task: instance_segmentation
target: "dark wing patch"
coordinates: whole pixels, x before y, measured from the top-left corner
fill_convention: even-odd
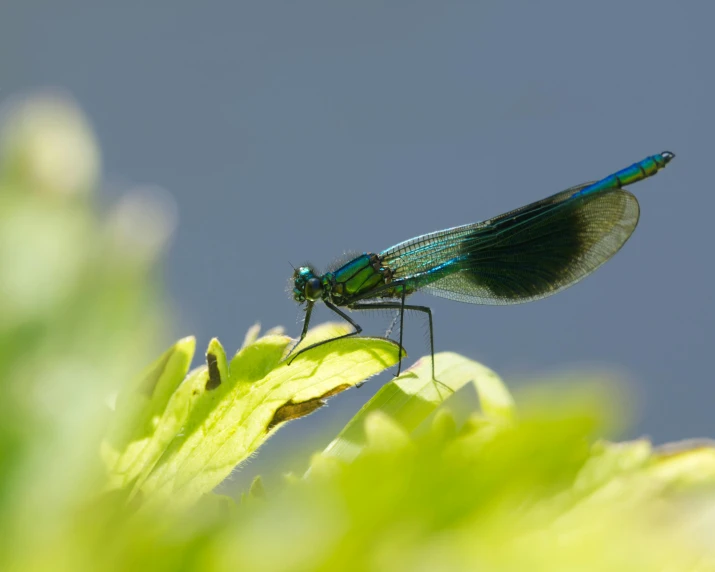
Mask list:
[[[459,251],[441,277],[423,286],[432,294],[461,301],[483,304],[516,304],[549,296],[574,284],[595,270],[613,256],[629,238],[637,225],[639,217],[639,206],[635,197],[629,192],[619,189],[606,190],[592,195],[573,197],[577,187],[482,223],[460,237]]]

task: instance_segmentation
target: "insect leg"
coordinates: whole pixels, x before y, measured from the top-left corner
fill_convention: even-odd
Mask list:
[[[432,378],[436,381],[434,365],[434,345],[433,324],[432,313],[430,308],[426,306],[412,305],[405,305],[404,296],[400,302],[390,302],[368,303],[354,304],[349,307],[352,309],[361,310],[384,309],[396,309],[400,311],[400,336],[399,345],[402,350],[402,341],[403,319],[405,310],[412,310],[424,313],[428,316],[430,339],[430,346],[432,362]],[[398,376],[400,372],[400,367],[398,366]]]
[[[314,302],[308,302],[301,335],[297,343],[291,349],[286,357],[286,360],[292,354],[294,350],[302,341],[305,337],[307,333],[314,304]]]
[[[309,350],[334,341],[356,335],[362,332],[362,328],[345,313],[332,303],[325,301],[325,306],[337,314],[350,324],[356,331],[351,332],[312,344],[300,350],[292,356],[288,363],[290,365],[294,359],[303,353]],[[306,329],[304,326],[304,331],[301,336],[301,340],[305,337]]]

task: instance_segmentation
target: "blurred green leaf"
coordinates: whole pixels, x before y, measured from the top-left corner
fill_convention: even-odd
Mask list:
[[[526,407],[518,420],[507,422],[477,414],[459,430],[449,409],[440,408],[424,431],[411,435],[402,423],[378,408],[359,414],[365,424],[362,453],[349,463],[325,454],[315,456],[309,477],[292,484],[279,495],[269,496],[263,505],[244,511],[231,529],[230,538],[234,541],[224,554],[228,567],[273,570],[411,570],[420,569],[477,570],[709,570],[715,562],[711,545],[715,483],[710,467],[715,450],[711,446],[679,453],[666,482],[684,484],[678,487],[664,486],[665,481],[652,473],[666,461],[643,440],[622,445],[600,442],[590,446],[589,438],[600,423],[600,402],[587,399],[588,392],[575,391],[560,405],[554,393]],[[691,475],[695,471],[701,475],[696,490],[674,475]],[[698,490],[697,505],[686,502]],[[284,550],[272,549],[278,537]],[[298,526],[300,515],[306,516],[305,526]]]
[[[107,439],[102,444],[102,455],[108,470],[108,489],[123,488],[133,483],[141,474],[145,477],[153,468],[168,445],[185,424],[189,413],[188,408],[176,406],[178,400],[171,398],[180,388],[192,360],[195,348],[195,338],[189,337],[179,341],[162,355],[136,382],[120,395]]]
[[[117,205],[107,205],[105,220],[94,210],[93,199],[99,183],[99,151],[86,118],[72,101],[62,94],[46,94],[4,102],[0,132],[0,362],[0,384],[4,397],[0,402],[0,569],[61,569],[60,547],[66,556],[68,569],[73,569],[72,555],[83,538],[73,536],[75,522],[105,485],[105,475],[98,453],[108,419],[107,399],[153,357],[164,326],[158,288],[156,259],[168,237],[169,226],[164,234],[155,234],[152,250],[136,241],[127,249],[126,216]],[[128,189],[141,206],[151,208],[151,200]]]
[[[446,352],[435,354],[435,375],[437,380],[432,379],[431,359],[423,358],[397,378],[384,385],[345,427],[324,451],[324,455],[347,461],[353,460],[367,443],[364,428],[365,420],[374,412],[379,411],[391,417],[410,434],[428,418],[447,400],[454,401],[456,393],[469,384],[476,391],[483,414],[490,420],[509,423],[513,420],[514,406],[512,398],[500,379],[494,372],[478,363],[453,353]],[[460,392],[459,397],[464,398],[465,394]]]

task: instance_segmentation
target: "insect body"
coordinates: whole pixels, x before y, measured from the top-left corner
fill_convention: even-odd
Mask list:
[[[394,309],[399,311],[401,348],[405,309],[424,312],[429,318],[430,350],[434,359],[434,342],[432,316],[430,307],[406,304],[406,297],[419,290],[454,300],[477,304],[517,304],[550,296],[580,281],[612,257],[625,243],[636,228],[639,218],[638,200],[623,187],[654,175],[674,158],[674,153],[666,151],[645,159],[598,181],[575,186],[549,197],[491,219],[427,234],[405,241],[379,253],[364,253],[331,272],[319,274],[309,266],[298,267],[293,274],[293,297],[300,304],[306,303],[306,315],[300,341],[306,336],[314,304],[320,301],[350,324],[355,331],[302,348],[292,358],[317,346],[361,333],[362,328],[342,310]]]

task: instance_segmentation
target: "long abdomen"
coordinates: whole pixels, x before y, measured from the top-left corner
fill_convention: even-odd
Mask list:
[[[577,194],[585,195],[607,189],[620,188],[640,181],[654,175],[663,168],[674,158],[674,154],[668,151],[663,152],[646,158],[641,161],[621,170],[582,189]]]

